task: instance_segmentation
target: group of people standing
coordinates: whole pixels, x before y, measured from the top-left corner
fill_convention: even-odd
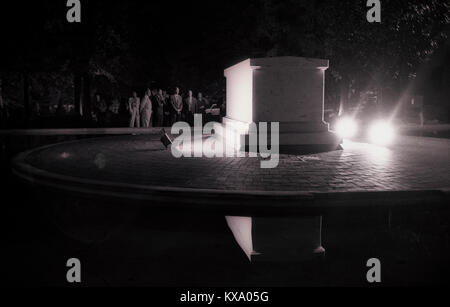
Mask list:
[[[127,107],[130,114],[130,127],[161,127],[163,126],[168,127],[179,121],[184,121],[193,126],[194,114],[204,114],[208,106],[207,100],[203,97],[202,93],[198,93],[197,97],[193,97],[193,92],[189,89],[187,96],[183,100],[178,87],[176,87],[170,96],[161,89],[152,91],[149,89],[146,90],[142,98],[138,97],[137,92],[134,91],[128,101]]]

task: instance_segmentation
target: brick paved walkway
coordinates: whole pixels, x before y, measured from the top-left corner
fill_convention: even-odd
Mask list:
[[[119,136],[84,140],[75,142],[55,145],[34,151],[25,157],[25,163],[47,172],[85,179],[92,179],[110,182],[155,186],[202,189],[258,191],[280,191],[333,192],[447,189],[450,185],[450,167],[449,158],[450,140],[439,140],[423,138],[403,137],[399,144],[391,148],[384,148],[362,143],[344,143],[344,150],[308,155],[281,155],[278,167],[273,169],[260,169],[260,158],[174,158],[169,150],[164,150],[156,136]]]

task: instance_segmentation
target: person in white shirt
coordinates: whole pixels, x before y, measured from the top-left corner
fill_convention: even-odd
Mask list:
[[[174,123],[182,120],[183,103],[182,98],[179,94],[179,89],[180,88],[176,87],[174,93],[170,98],[170,102],[172,109],[172,114],[171,125],[175,124]]]
[[[189,90],[188,95],[188,96],[185,100],[185,105],[183,108],[184,111],[185,109],[185,118],[188,123],[192,126],[193,126],[194,122],[194,115],[197,105],[197,100],[194,96],[193,98],[193,94],[191,90]]]
[[[131,128],[136,127],[140,127],[140,118],[139,114],[140,106],[140,99],[141,98],[137,97],[137,93],[134,91],[132,94],[133,96],[129,98],[128,103],[128,107],[130,114],[131,118],[130,119],[130,126]]]
[[[150,98],[151,93],[150,89],[147,89],[143,98],[140,105],[140,111],[141,121],[142,127],[147,128],[151,126],[152,105],[152,102]]]

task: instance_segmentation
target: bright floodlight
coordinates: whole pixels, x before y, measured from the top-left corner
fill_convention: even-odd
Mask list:
[[[352,137],[356,134],[357,130],[357,125],[355,121],[353,119],[349,118],[344,118],[339,120],[336,126],[336,132],[343,138],[348,138]]]
[[[372,124],[369,130],[369,137],[371,142],[375,144],[382,145],[387,145],[391,143],[394,137],[394,130],[392,126],[387,122],[383,121],[379,121]]]

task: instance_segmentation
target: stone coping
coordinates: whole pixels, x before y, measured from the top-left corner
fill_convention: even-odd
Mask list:
[[[80,177],[66,171],[57,173],[28,163],[27,159],[41,151],[73,146],[78,148],[83,141],[73,141],[40,147],[20,154],[13,160],[13,173],[20,178],[33,186],[71,194],[75,196],[80,195],[122,201],[129,203],[137,203],[156,208],[181,207],[196,210],[219,212],[237,215],[261,215],[323,214],[330,211],[343,209],[403,206],[429,206],[434,205],[441,206],[449,202],[449,189],[442,186],[434,188],[425,185],[423,189],[418,188],[362,189],[355,187],[347,190],[343,189],[335,191],[308,188],[293,190],[266,190],[262,182],[259,189],[249,188],[240,189],[218,188],[209,188],[208,180],[192,187],[180,186],[176,184],[164,183],[160,185],[144,183],[113,181],[88,176]],[[180,161],[180,168],[173,171],[183,175],[182,161]],[[95,138],[88,141],[102,141],[106,138]],[[333,156],[332,153],[325,156]]]

